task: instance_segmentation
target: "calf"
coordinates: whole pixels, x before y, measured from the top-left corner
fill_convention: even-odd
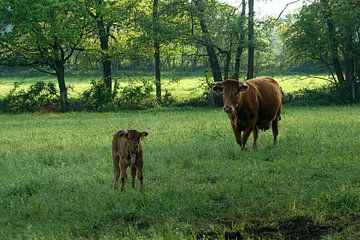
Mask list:
[[[130,166],[132,178],[132,187],[135,188],[135,176],[137,176],[141,184],[141,191],[143,187],[143,154],[142,147],[139,140],[145,137],[149,134],[146,132],[139,132],[136,130],[121,130],[114,134],[112,145],[112,151],[114,166],[114,188],[118,190],[118,181],[120,173],[119,163],[121,167],[121,180],[122,184],[121,189],[123,192],[125,188],[125,181],[127,176],[126,169]]]
[[[253,146],[256,149],[258,136],[258,130],[268,130],[271,124],[273,135],[274,143],[276,143],[278,132],[278,122],[280,119],[282,96],[281,89],[278,83],[270,77],[260,77],[241,82],[234,80],[225,80],[221,82],[215,82],[212,89],[216,92],[222,92],[224,104],[223,110],[228,114],[235,137],[242,150],[244,150],[248,138],[251,132],[253,132],[254,141]]]

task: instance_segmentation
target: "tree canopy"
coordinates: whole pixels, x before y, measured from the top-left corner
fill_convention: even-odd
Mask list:
[[[358,0],[315,0],[305,4],[296,14],[277,18],[253,16],[253,1],[240,0],[237,8],[216,0],[207,1],[201,0],[158,0],[150,1],[140,0],[132,1],[114,0],[64,1],[36,0],[31,2],[24,0],[15,1],[1,0],[0,5],[0,64],[8,66],[24,66],[33,67],[57,76],[63,108],[67,100],[67,90],[65,82],[65,69],[69,67],[82,70],[99,69],[103,74],[103,80],[108,90],[112,91],[112,71],[129,68],[156,69],[157,96],[161,99],[161,90],[160,71],[164,69],[179,68],[188,70],[201,69],[210,69],[215,82],[232,77],[239,79],[240,75],[255,76],[261,71],[288,70],[297,63],[290,59],[295,59],[299,62],[315,62],[326,67],[333,76],[333,82],[346,87],[350,98],[355,99],[359,80],[360,65],[359,60],[360,52],[359,39],[360,9]]]

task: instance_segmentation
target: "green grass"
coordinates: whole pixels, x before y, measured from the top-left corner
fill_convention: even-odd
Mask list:
[[[142,111],[125,111],[114,113],[88,113],[0,115],[0,239],[149,239],[231,238],[254,239],[358,239],[360,235],[360,157],[359,152],[360,106],[343,107],[284,107],[280,126],[279,144],[272,145],[271,131],[260,133],[259,140],[260,145],[257,151],[250,149],[242,153],[233,136],[228,118],[220,109],[204,108],[165,109],[161,108]],[[149,135],[143,143],[144,149],[145,192],[140,194],[138,182],[135,190],[131,188],[128,179],[126,193],[113,191],[113,169],[111,155],[111,141],[113,132],[123,128],[132,128],[149,131]]]
[[[204,80],[206,78],[199,73],[194,73],[178,77],[174,75],[174,77],[168,73],[162,78],[163,90],[167,89],[171,92],[172,96],[178,99],[184,99],[201,95],[203,91],[201,84]],[[273,77],[278,80],[284,92],[288,93],[305,88],[315,88],[323,86],[329,83],[329,82],[318,77],[327,77],[323,75],[312,76],[294,75],[279,75]],[[22,76],[4,76],[0,77],[0,96],[9,92],[13,87],[15,82],[23,82],[21,88],[26,88],[38,81],[52,81],[56,82],[56,78],[47,75],[38,77],[28,76],[24,75]],[[74,88],[69,93],[70,98],[71,97],[77,98],[82,92],[90,87],[90,81],[99,78],[93,77],[73,77],[66,77],[66,83]],[[153,76],[141,75],[135,75],[132,77],[123,77],[119,79],[120,86],[124,86],[129,79],[136,80],[145,79],[152,80]]]

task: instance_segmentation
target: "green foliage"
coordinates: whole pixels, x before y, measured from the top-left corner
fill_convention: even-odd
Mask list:
[[[334,76],[333,82],[339,85],[344,83],[344,79],[353,84],[360,79],[356,79],[354,69],[359,69],[360,65],[355,59],[360,53],[360,45],[358,39],[358,30],[360,26],[360,10],[355,1],[322,1],[318,0],[302,7],[300,12],[289,19],[288,29],[285,32],[285,38],[292,57],[298,60],[305,60],[310,59],[319,63],[326,67]]]
[[[153,95],[153,85],[152,81],[146,80],[144,79],[140,81],[130,81],[122,86],[118,86],[118,80],[115,84],[115,88],[113,92],[109,92],[105,85],[103,81],[98,81],[92,80],[90,89],[85,90],[82,94],[80,100],[81,106],[76,106],[77,99],[73,99],[73,105],[76,111],[76,108],[84,109],[95,111],[114,111],[119,109],[117,108],[136,109],[149,108],[153,107],[155,103]],[[171,95],[167,95],[165,99],[166,99],[168,104],[172,101]]]
[[[4,98],[0,100],[0,104],[2,111],[9,112],[32,112],[36,111],[39,107],[43,106],[44,107],[52,105],[56,105],[59,101],[59,95],[53,82],[48,82],[40,81],[33,84],[26,90],[22,89],[18,90],[22,83],[16,82],[15,81],[14,86],[10,91]]]
[[[121,88],[119,92],[119,96],[116,100],[117,103],[120,108],[128,108],[132,109],[145,108],[151,107],[155,105],[155,100],[152,94],[153,88],[153,82],[148,80],[143,79],[139,82],[133,81],[128,83],[127,85]]]
[[[358,239],[360,210],[359,154],[360,144],[355,133],[360,131],[359,120],[360,106],[314,107],[287,107],[283,108],[278,145],[273,146],[271,131],[259,134],[259,149],[241,152],[234,138],[228,118],[221,109],[181,108],[175,109],[163,108],[140,111],[124,111],[120,113],[85,113],[0,115],[0,167],[0,239],[209,239],[283,239]],[[111,138],[117,129],[131,129],[149,131],[149,136],[142,142],[144,150],[144,193],[140,193],[138,181],[132,190],[129,171],[124,194],[113,190],[113,165],[111,157]]]
[[[331,84],[333,85],[323,86],[318,88],[312,89],[305,88],[297,91],[285,94],[284,101],[282,101],[286,104],[295,105],[322,105],[343,104],[347,104],[352,103],[346,99],[350,99],[349,95],[350,89],[349,91],[350,86],[341,85],[337,85]]]
[[[215,95],[213,91],[212,90],[212,85],[213,81],[211,77],[206,76],[200,83],[198,87],[196,88],[199,89],[201,91],[201,95],[197,97],[193,97],[189,99],[184,101],[185,104],[192,106],[209,106],[213,105],[213,99]]]
[[[77,1],[62,1],[38,0],[32,1],[30,5],[26,0],[14,1],[2,0],[0,7],[0,17],[4,26],[12,26],[11,31],[7,31],[0,35],[0,43],[2,54],[0,60],[2,64],[13,66],[21,66],[50,67],[54,70],[56,61],[63,61],[68,59],[73,53],[75,48],[79,48],[85,34],[88,30],[83,15],[84,10]]]
[[[86,109],[91,110],[101,110],[109,108],[115,96],[116,92],[112,93],[108,90],[104,82],[105,81],[100,81],[92,80],[90,89],[85,90],[82,94],[80,101]]]
[[[173,97],[171,92],[167,89],[165,89],[165,92],[163,96],[162,97],[162,102],[161,104],[165,106],[167,106],[171,105],[176,102],[176,99]]]

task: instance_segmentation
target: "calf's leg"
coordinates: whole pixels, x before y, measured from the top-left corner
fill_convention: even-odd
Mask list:
[[[133,166],[131,170],[132,180],[132,187],[135,188],[135,182],[136,170],[137,170],[135,166]]]
[[[139,168],[137,172],[137,178],[139,179],[140,183],[140,191],[143,191],[144,190],[143,183],[143,178],[144,180],[142,168]]]
[[[121,189],[123,191],[125,190],[125,186],[126,176],[127,178],[126,173],[126,165],[125,160],[122,160],[121,163],[121,180],[122,184]]]
[[[119,156],[115,155],[113,156],[114,168],[114,188],[115,190],[118,189],[118,180],[120,176],[120,172],[119,161],[120,160]]]

